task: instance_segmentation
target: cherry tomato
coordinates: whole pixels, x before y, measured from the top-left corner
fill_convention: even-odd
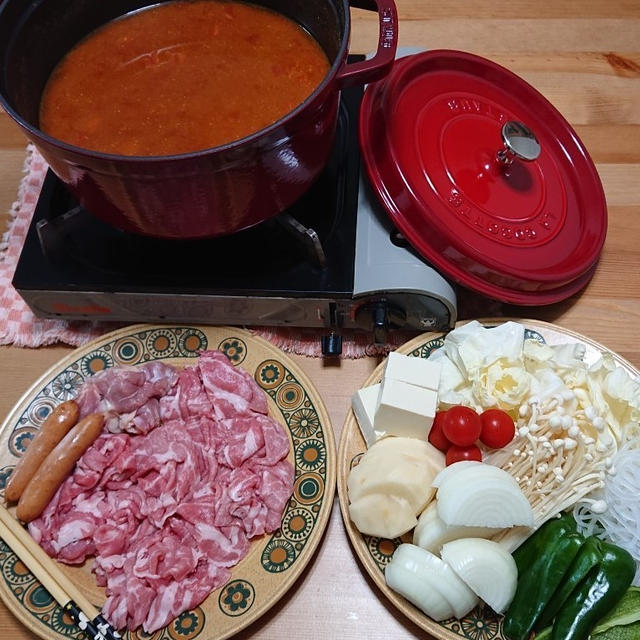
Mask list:
[[[450,408],[446,413],[442,425],[444,436],[453,444],[463,447],[469,446],[475,443],[479,438],[481,431],[481,425],[480,416],[473,409],[460,405]]]
[[[435,417],[429,433],[428,439],[431,444],[442,452],[446,452],[452,444],[444,435],[442,428],[443,421],[446,413],[445,411],[438,411]]]
[[[475,461],[482,462],[482,455],[481,451],[477,445],[472,445],[467,447],[463,447],[455,445],[451,445],[449,449],[447,450],[445,460],[447,466],[460,461],[466,461],[470,460]]]
[[[491,448],[500,448],[506,446],[513,438],[515,434],[515,427],[514,422],[509,414],[500,409],[488,409],[482,413],[480,417],[481,423],[481,430],[480,439],[482,443]]]

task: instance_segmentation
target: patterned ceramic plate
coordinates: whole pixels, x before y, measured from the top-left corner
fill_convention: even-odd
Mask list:
[[[358,557],[377,586],[396,607],[416,624],[437,638],[443,640],[505,640],[502,631],[502,618],[482,603],[461,620],[454,618],[437,623],[386,586],[383,570],[390,560],[397,546],[402,542],[411,542],[411,533],[403,539],[390,540],[361,535],[349,519],[346,481],[350,470],[367,448],[360,433],[354,414],[350,411],[344,425],[338,451],[338,491],[341,510],[346,529]],[[526,326],[526,336],[553,344],[581,342],[586,346],[585,361],[589,364],[596,361],[606,349],[597,343],[577,334],[548,323],[526,320],[519,321]],[[417,337],[400,347],[398,352],[417,357],[427,358],[431,352],[443,346],[443,334],[429,333]],[[362,387],[377,383],[381,380],[384,364],[382,362],[365,382]],[[615,361],[635,376],[640,374],[629,362],[614,354]],[[481,320],[487,326],[499,324],[505,320]]]
[[[181,366],[192,364],[202,349],[221,349],[232,363],[249,372],[268,396],[269,413],[283,425],[289,435],[291,447],[289,459],[295,468],[294,494],[285,508],[280,529],[254,541],[248,554],[233,570],[230,580],[197,608],[185,612],[165,628],[151,635],[139,631],[125,634],[127,640],[217,640],[229,637],[254,621],[272,607],[293,584],[312,557],[330,517],[335,488],[336,458],[333,433],[327,412],[318,393],[306,376],[284,353],[264,340],[239,329],[222,327],[157,326],[139,325],[108,334],[69,355],[43,375],[25,394],[3,424],[0,434],[0,489],[4,489],[5,482],[28,441],[55,405],[74,396],[84,380],[103,368],[118,365],[132,365],[153,360],[163,360]],[[43,638],[84,638],[67,616],[4,543],[0,539],[0,596],[24,625]],[[96,584],[87,562],[85,567],[73,568],[62,565],[65,571],[99,607],[104,600],[104,593]]]

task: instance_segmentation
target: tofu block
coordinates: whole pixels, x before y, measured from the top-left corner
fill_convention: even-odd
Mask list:
[[[438,395],[436,391],[424,388],[404,382],[384,377],[380,391],[374,421],[374,431],[378,433],[378,437],[391,435],[416,438],[426,440],[436,413]]]
[[[438,391],[442,364],[439,362],[417,357],[413,357],[395,352],[390,352],[388,356],[384,374],[384,379],[391,379],[410,384],[427,389]]]
[[[375,443],[378,437],[373,427],[375,413],[381,384],[380,383],[360,389],[352,396],[352,407],[358,424],[363,437],[368,447]]]

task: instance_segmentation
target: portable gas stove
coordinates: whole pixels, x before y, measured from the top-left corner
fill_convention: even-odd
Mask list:
[[[384,342],[387,331],[399,329],[447,330],[456,322],[456,295],[451,285],[411,249],[393,227],[361,175],[357,124],[362,87],[343,91],[336,138],[331,159],[317,182],[296,204],[283,213],[252,228],[221,238],[188,241],[162,240],[129,234],[103,223],[77,205],[53,173],[47,174],[12,284],[38,317],[136,322],[191,322],[212,324],[289,326],[326,328],[322,350],[327,356],[341,353],[340,329],[358,328],[372,333],[374,342]]]

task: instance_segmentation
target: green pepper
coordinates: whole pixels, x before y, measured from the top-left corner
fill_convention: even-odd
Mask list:
[[[583,536],[576,534],[557,535],[555,530],[550,534],[545,535],[546,543],[543,550],[520,579],[513,599],[505,615],[503,623],[503,629],[505,636],[511,640],[527,640],[536,622],[558,587],[585,540]]]
[[[615,606],[604,618],[599,621],[591,633],[592,640],[637,640],[640,636],[640,587],[631,586]],[[535,633],[535,640],[549,640],[551,636],[552,626],[548,626]]]
[[[612,544],[601,542],[602,558],[597,569],[587,576],[571,594],[558,613],[552,629],[551,640],[586,640],[597,622],[609,613],[621,599],[631,584],[635,574],[636,566],[633,557],[625,550]]]
[[[559,517],[551,519],[547,521],[515,550],[512,554],[518,570],[518,576],[522,576],[523,574],[542,553],[544,553],[551,541],[559,538],[564,535],[577,532],[577,527],[576,522],[572,514],[568,513],[564,513]]]
[[[594,536],[590,536],[586,540],[569,568],[567,573],[536,623],[536,628],[541,629],[551,624],[561,607],[574,590],[591,571],[599,564],[603,557],[602,542]]]

